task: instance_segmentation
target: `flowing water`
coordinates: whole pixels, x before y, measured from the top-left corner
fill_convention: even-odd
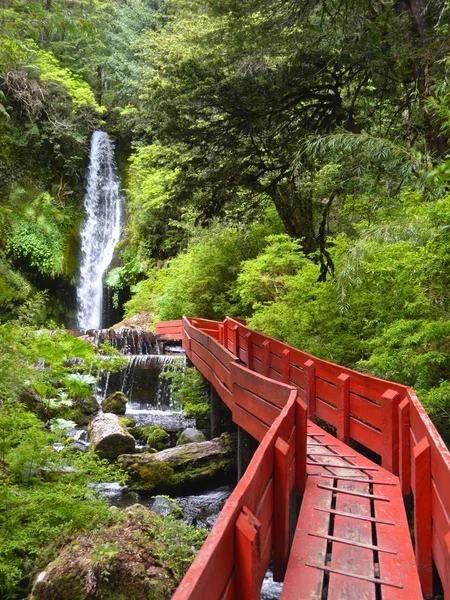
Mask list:
[[[87,176],[87,188],[84,200],[85,219],[81,232],[81,257],[79,277],[77,288],[77,320],[79,329],[99,329],[102,325],[103,291],[103,278],[112,260],[114,249],[119,240],[123,221],[125,201],[120,189],[120,183],[117,173],[114,158],[114,147],[108,135],[101,131],[95,131],[92,136],[90,158]]]

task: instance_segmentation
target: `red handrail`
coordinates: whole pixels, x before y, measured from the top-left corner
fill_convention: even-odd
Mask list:
[[[269,486],[278,472],[284,472],[284,517],[278,517],[278,523],[286,520],[286,498],[295,483],[298,493],[303,487],[304,465],[300,456],[306,407],[311,421],[320,418],[336,428],[336,436],[346,443],[354,440],[380,456],[382,466],[400,477],[403,493],[414,498],[414,526],[416,559],[424,595],[432,594],[432,565],[434,561],[444,589],[444,599],[450,600],[450,454],[413,391],[405,386],[366,375],[317,358],[248,328],[241,322],[227,317],[222,323],[184,317],[182,321],[183,346],[193,363],[211,383],[232,412],[234,421],[261,442],[246,473],[231,496],[206,542],[174,596],[175,600],[228,598],[239,597],[232,592],[237,584],[241,598],[256,598],[270,555],[269,546],[278,535],[269,532],[267,523],[273,518],[276,525],[275,508],[269,504],[260,507],[256,501],[264,485]],[[284,569],[277,567],[279,577]],[[234,556],[235,546],[240,551]]]

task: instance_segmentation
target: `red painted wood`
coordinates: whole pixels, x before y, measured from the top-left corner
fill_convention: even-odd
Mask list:
[[[314,421],[316,413],[315,396],[315,372],[316,366],[315,362],[311,360],[307,360],[303,366],[305,372],[306,378],[305,382],[306,398],[306,402],[308,406],[308,416],[310,420]]]
[[[354,417],[381,431],[382,425],[382,421],[381,406],[367,399],[350,392],[349,394],[350,402],[350,414]]]
[[[390,499],[390,503],[382,502],[375,502],[375,516],[382,521],[387,520],[394,521],[397,526],[393,527],[379,522],[376,526],[376,532],[378,543],[385,546],[398,549],[398,553],[394,555],[379,553],[380,574],[381,578],[397,582],[404,587],[401,590],[382,585],[382,600],[423,600],[418,574],[415,563],[414,554],[408,523],[406,517],[400,485],[394,486],[373,485],[375,494],[382,494]],[[385,477],[387,482],[399,482],[394,475],[389,474]]]
[[[288,475],[290,452],[290,446],[283,439],[277,438],[275,445],[274,470],[274,536],[273,575],[275,581],[283,581],[287,563],[289,548],[289,500],[290,490],[288,484]]]
[[[354,418],[350,417],[350,437],[375,452],[381,456],[382,448],[382,437],[381,433],[364,423]]]
[[[295,405],[296,435],[296,485],[297,495],[300,496],[304,493],[306,482],[306,459],[307,437],[307,407],[303,400],[297,396]]]
[[[241,387],[238,384],[234,384],[232,389],[233,403],[240,406],[264,423],[270,427],[270,426],[280,413],[280,408],[272,404],[249,391]]]
[[[348,444],[350,440],[350,399],[349,395],[350,385],[350,376],[343,373],[338,377],[337,396],[337,424],[336,426],[338,439]]]
[[[316,377],[315,382],[315,395],[319,398],[336,407],[337,405],[337,387],[336,385]]]
[[[290,369],[290,374],[291,384],[293,384],[300,388],[304,389],[305,385],[305,374],[304,370],[291,364]]]
[[[233,421],[258,441],[261,442],[270,428],[268,426],[256,417],[237,404],[233,403],[232,406],[232,411]]]
[[[253,350],[252,337],[253,333],[251,331],[247,331],[244,337],[245,341],[246,356],[246,364],[249,369],[253,369],[253,363],[252,356]]]
[[[267,377],[269,375],[270,365],[270,342],[267,338],[263,343],[262,349],[263,351],[263,356],[262,360],[263,366],[263,375]]]
[[[242,600],[259,600],[259,595],[261,583],[259,569],[260,547],[259,531],[260,523],[248,508],[244,506],[236,522],[235,541],[235,585]]]
[[[409,401],[406,397],[400,404],[398,409],[399,413],[399,475],[401,483],[401,487],[403,495],[409,495],[411,490],[411,471],[410,444],[410,437],[409,433],[410,425],[409,415],[410,405]]]
[[[398,476],[399,471],[399,419],[398,407],[400,403],[400,394],[394,390],[388,389],[381,397],[382,419],[382,466]]]
[[[239,326],[238,324],[234,324],[229,327],[229,331],[231,334],[232,338],[233,352],[238,360],[239,358],[239,343],[238,338]]]
[[[443,503],[440,495],[433,481],[432,483],[431,490],[432,522],[432,542],[433,558],[438,572],[443,574],[447,573],[447,579],[450,586],[450,571],[446,571],[446,563],[448,558],[450,558],[450,553],[447,557],[448,550],[445,539],[450,533],[450,516],[447,512]]]
[[[290,381],[290,351],[289,349],[285,349],[282,354],[282,358],[283,366],[282,370],[283,378],[283,382],[288,385],[289,385]]]
[[[426,596],[431,595],[433,590],[432,579],[432,560],[431,537],[431,483],[430,444],[425,436],[413,449],[414,490],[413,488],[414,500],[414,518],[415,552],[423,594]]]
[[[315,401],[315,407],[316,405],[315,411],[316,417],[324,420],[332,425],[336,427],[338,422],[338,413],[336,408],[321,400],[316,398]]]
[[[374,577],[374,563],[372,550],[351,546],[333,541],[331,559],[331,564],[334,568],[369,577]],[[348,600],[375,600],[376,596],[375,585],[370,582],[347,577],[336,574],[330,574],[329,579],[328,600],[340,600],[344,598]],[[371,523],[357,519],[336,515],[334,521],[333,536],[368,544],[372,544],[372,528]],[[353,497],[337,493],[336,498],[336,510],[344,512],[352,512],[359,515],[370,516],[370,499],[360,498],[356,502]],[[337,480],[337,487],[343,490],[365,493],[369,493],[369,484]]]
[[[280,600],[317,600],[321,598],[324,575],[323,571],[309,567],[305,563],[310,562],[325,565],[327,540],[316,537],[309,536],[309,532],[328,534],[330,514],[314,510],[316,506],[331,508],[332,492],[317,489],[316,483],[320,478],[309,476],[307,482],[305,492],[295,533],[282,590]]]
[[[289,399],[293,388],[264,377],[256,373],[237,363],[233,363],[230,367],[230,371],[233,382],[241,387],[246,389],[258,396],[265,399],[273,404],[283,408]]]

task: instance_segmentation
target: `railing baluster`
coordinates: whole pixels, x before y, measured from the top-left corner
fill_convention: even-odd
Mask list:
[[[350,376],[343,373],[338,376],[337,391],[337,438],[347,444],[349,444],[350,438],[350,398],[349,394],[350,388]]]
[[[402,493],[404,495],[409,495],[411,491],[411,466],[410,443],[410,406],[409,401],[407,398],[401,402],[398,408],[399,416],[399,475],[401,483]]]
[[[431,481],[430,446],[426,437],[423,437],[414,448],[412,453],[413,463],[414,525],[415,547],[416,562],[418,568],[419,576],[424,596],[431,596],[433,592],[433,588],[431,524]]]
[[[258,571],[260,552],[260,538],[259,533],[261,525],[259,521],[245,505],[241,511],[237,519],[235,527],[235,563],[236,583],[235,588],[238,592],[239,596],[239,600],[259,600],[260,594],[260,579]]]
[[[306,376],[306,399],[308,407],[308,416],[310,420],[315,421],[316,412],[315,391],[315,362],[311,360],[307,360],[304,364],[304,368]]]
[[[399,393],[389,388],[381,397],[382,419],[382,466],[396,475],[399,473],[399,430],[398,423],[399,417],[398,408],[400,401],[400,397]]]

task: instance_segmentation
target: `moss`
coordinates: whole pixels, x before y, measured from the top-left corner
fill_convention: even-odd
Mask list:
[[[151,491],[160,486],[170,486],[175,484],[177,478],[172,467],[166,463],[155,461],[147,464],[142,464],[138,463],[134,465],[131,474],[132,480],[134,480],[130,486],[130,489],[134,489],[142,491]]]
[[[112,394],[107,398],[103,400],[101,405],[104,412],[107,413],[113,413],[119,415],[124,415],[126,411],[126,405],[128,401],[127,397],[121,392],[117,391]]]

